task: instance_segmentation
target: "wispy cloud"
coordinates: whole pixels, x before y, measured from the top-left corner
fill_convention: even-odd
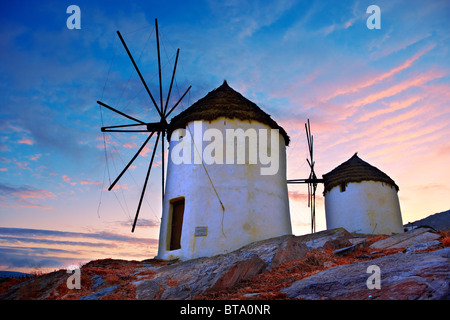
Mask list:
[[[160,225],[161,224],[157,221],[150,219],[146,219],[142,218],[138,220],[137,225],[140,227],[159,227]],[[120,221],[119,224],[120,225],[128,228],[129,226],[130,228],[131,224],[129,221]]]
[[[384,90],[373,93],[371,93],[364,97],[350,103],[345,107],[358,107],[373,103],[379,100],[393,96],[398,94],[410,88],[422,85],[430,81],[444,77],[447,74],[443,71],[437,70],[431,70],[422,73],[415,76],[410,79],[405,80],[390,87]]]
[[[33,145],[34,143],[34,141],[30,139],[27,138],[23,138],[17,142],[20,144],[22,144]]]
[[[102,184],[102,182],[100,181],[93,181],[90,179],[83,179],[85,180],[81,180],[80,184],[83,185],[94,185],[96,186]]]
[[[128,254],[133,255],[135,250],[130,248],[147,247],[154,248],[157,243],[156,239],[141,238],[137,237],[123,235],[111,232],[100,232],[96,233],[82,232],[72,232],[53,230],[18,228],[8,228],[0,227],[0,267],[4,269],[15,270],[29,270],[37,267],[46,268],[60,268],[72,263],[86,262],[93,258],[89,252],[93,253],[95,258],[104,257],[112,257],[116,255],[122,256],[127,253],[122,250],[128,250]],[[141,253],[142,258],[148,257],[145,253]]]
[[[424,99],[429,93],[424,93],[402,98],[403,99],[390,102],[382,102],[383,107],[380,106],[379,108],[373,111],[369,111],[361,115],[359,121],[365,121],[370,119],[381,115],[390,113],[407,108]]]
[[[308,194],[306,193],[302,193],[298,191],[289,191],[288,194],[290,199],[294,200],[295,201],[299,201],[303,202],[308,201]]]
[[[239,38],[242,39],[248,37],[250,37],[262,28],[272,25],[294,6],[295,2],[291,0],[284,0],[273,2],[261,1],[243,2],[241,1],[209,2],[212,9],[217,15],[219,20],[219,16],[226,19],[224,22],[229,24],[230,28],[236,29]]]
[[[26,185],[20,187],[7,184],[0,184],[0,207],[19,208],[36,208],[49,210],[53,208],[52,207],[39,203],[38,200],[54,200],[58,197],[52,192],[44,189],[37,189],[33,187]]]
[[[122,235],[114,233],[108,232],[89,233],[64,231],[54,230],[38,229],[20,228],[12,228],[0,227],[0,235],[9,236],[32,237],[49,237],[72,238],[79,238],[99,240],[110,240],[122,242],[133,242],[137,244],[142,243],[148,244],[149,243],[155,243],[154,240],[150,240],[148,239]],[[68,244],[75,244],[77,243],[68,242]]]
[[[433,48],[433,46],[430,46],[417,53],[412,57],[408,59],[401,64],[383,73],[376,75],[375,76],[371,74],[368,80],[354,84],[348,86],[337,90],[327,97],[321,100],[325,102],[329,100],[338,96],[345,95],[351,93],[355,93],[363,89],[374,85],[390,78],[404,70],[412,66],[413,63]]]
[[[105,134],[106,153],[100,126],[126,124],[127,120],[109,110],[100,113],[96,100],[101,100],[120,110],[149,122],[157,121],[155,111],[130,61],[115,32],[121,30],[152,92],[159,93],[153,8],[157,8],[160,25],[162,60],[171,60],[163,65],[163,91],[167,92],[177,47],[182,48],[171,100],[177,100],[176,92],[193,85],[190,93],[173,115],[192,104],[227,79],[232,87],[257,104],[287,130],[293,141],[287,150],[289,178],[302,178],[308,175],[304,121],[311,119],[317,175],[330,170],[359,150],[363,159],[380,167],[399,182],[405,215],[420,214],[426,203],[428,212],[447,205],[445,196],[436,188],[421,193],[421,184],[428,186],[450,177],[448,161],[450,155],[449,114],[449,35],[448,2],[390,1],[381,3],[382,30],[368,30],[365,25],[367,2],[358,0],[342,1],[208,1],[168,7],[160,2],[151,0],[134,5],[117,1],[112,5],[94,2],[84,5],[83,28],[79,30],[67,30],[60,20],[66,15],[44,1],[27,4],[27,12],[40,12],[31,19],[15,1],[5,6],[0,29],[0,171],[3,180],[0,184],[0,210],[7,212],[5,225],[32,227],[36,220],[25,221],[24,216],[40,219],[51,207],[58,216],[53,225],[72,223],[72,208],[82,207],[73,228],[100,225],[107,231],[111,225],[95,219],[101,185],[115,177],[143,143],[146,135]],[[154,252],[156,240],[134,242],[130,239],[93,237],[87,233],[59,235],[42,232],[39,236],[2,233],[0,241],[12,240],[10,254],[17,262],[28,254],[34,259],[97,258],[109,253]],[[115,190],[130,189],[122,194],[125,201],[140,196],[142,180],[131,176],[145,174],[152,148],[149,142],[134,163]],[[108,217],[114,222],[124,217],[119,206],[106,202],[108,192],[103,192],[103,205],[108,205]],[[292,206],[305,206],[305,189],[299,188],[290,192]],[[148,232],[157,232],[158,218],[154,220],[139,220]],[[147,192],[149,204],[161,203],[158,192]],[[122,199],[121,192],[110,194],[113,200]],[[38,246],[55,250],[44,252],[33,248]],[[161,163],[158,148],[154,165]],[[125,224],[115,224],[112,228],[125,228]],[[152,172],[151,180],[161,176]]]
[[[56,255],[59,255],[63,253],[76,254],[76,252],[58,249],[47,248],[21,247],[0,246],[0,267],[4,270],[10,270],[28,272],[43,271],[41,270],[49,271],[60,268],[67,267],[68,265],[86,262],[83,258],[66,258]]]
[[[39,160],[42,156],[42,154],[36,154],[31,156],[30,155],[30,160],[35,161]]]
[[[65,175],[62,175],[62,179],[67,183],[71,184],[73,186],[77,184],[76,182],[70,181],[72,180],[69,176]]]

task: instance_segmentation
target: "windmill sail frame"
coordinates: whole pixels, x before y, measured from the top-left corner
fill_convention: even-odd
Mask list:
[[[128,163],[107,190],[111,191],[124,174],[129,168],[155,133],[157,133],[156,141],[153,148],[151,160],[147,172],[131,231],[134,232],[145,193],[153,162],[160,138],[161,138],[162,170],[162,200],[164,204],[164,189],[165,185],[164,176],[164,141],[168,128],[167,118],[181,102],[186,95],[190,90],[192,86],[189,86],[179,100],[167,111],[176,72],[180,50],[178,47],[176,57],[171,79],[170,85],[165,103],[162,91],[161,58],[160,55],[159,32],[157,19],[155,19],[155,25],[157,45],[159,85],[160,102],[159,106],[151,92],[124,39],[120,31],[117,31],[118,36],[128,55],[134,67],[152,102],[160,117],[160,122],[146,122],[133,117],[101,101],[96,101],[99,105],[108,109],[136,123],[111,126],[105,126],[101,128],[101,132],[127,132],[131,133],[142,132],[146,132],[150,133],[148,137]]]
[[[287,184],[301,184],[306,183],[308,186],[308,207],[310,207],[311,217],[311,233],[314,233],[316,231],[315,208],[315,201],[316,191],[318,183],[322,183],[325,181],[322,179],[318,179],[314,169],[315,162],[313,156],[313,136],[311,133],[310,120],[309,122],[309,118],[305,124],[305,128],[307,140],[309,156],[306,160],[310,168],[310,176],[306,179],[297,179],[287,180]]]

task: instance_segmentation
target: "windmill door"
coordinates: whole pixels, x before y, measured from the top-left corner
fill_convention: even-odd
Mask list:
[[[185,199],[180,199],[171,203],[172,207],[172,214],[171,231],[170,246],[169,250],[176,250],[181,248],[181,244],[180,244],[182,228],[184,211],[185,203]]]

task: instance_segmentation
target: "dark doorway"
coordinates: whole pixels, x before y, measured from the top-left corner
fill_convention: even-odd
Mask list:
[[[181,238],[183,219],[185,204],[185,199],[180,199],[173,202],[171,202],[172,210],[171,233],[169,250],[176,250],[181,248]]]

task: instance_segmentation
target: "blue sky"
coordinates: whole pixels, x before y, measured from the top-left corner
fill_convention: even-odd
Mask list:
[[[114,193],[103,191],[145,139],[143,135],[106,135],[108,163],[106,167],[104,143],[100,128],[103,124],[122,124],[122,119],[106,109],[101,112],[95,101],[100,100],[150,122],[156,119],[156,114],[116,34],[120,29],[153,93],[158,92],[154,21],[158,17],[162,47],[163,81],[167,91],[177,47],[181,49],[173,102],[192,84],[192,89],[177,112],[183,110],[226,80],[235,89],[264,109],[287,131],[292,141],[288,149],[288,178],[308,177],[306,138],[303,123],[310,117],[315,141],[316,173],[321,176],[358,152],[361,158],[386,172],[400,187],[399,195],[404,223],[416,220],[433,213],[449,209],[447,181],[450,177],[449,36],[449,1],[287,1],[74,1],[15,1],[1,5],[0,22],[0,269],[56,268],[92,259],[110,257],[145,259],[156,253],[161,206],[160,189],[161,161],[158,153],[136,233],[130,234],[130,227],[151,153],[147,149]],[[290,186],[290,203],[294,232],[301,235],[310,229],[305,186]],[[81,8],[81,30],[68,30],[66,8],[73,3]],[[368,30],[366,8],[373,3],[381,8],[381,30]],[[318,197],[318,230],[325,228],[323,200]]]

